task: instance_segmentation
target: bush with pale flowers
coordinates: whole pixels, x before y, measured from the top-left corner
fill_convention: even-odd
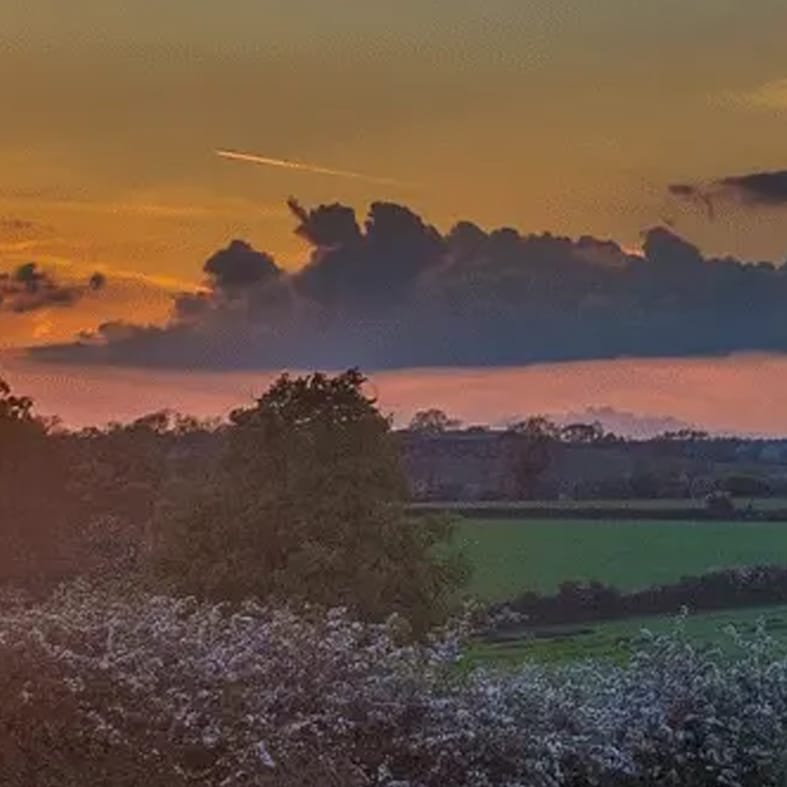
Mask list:
[[[668,785],[782,785],[787,771],[784,743],[787,720],[787,664],[763,636],[742,643],[736,657],[697,652],[677,634],[652,639],[625,667],[594,661],[560,668],[529,664],[507,672],[461,669],[461,628],[445,629],[418,644],[405,639],[396,619],[384,624],[357,623],[341,610],[287,609],[247,603],[233,608],[140,593],[119,593],[76,585],[64,589],[42,604],[7,599],[0,614],[0,785],[45,787],[87,785],[166,787],[194,784],[234,787],[315,785],[402,787],[558,787]]]

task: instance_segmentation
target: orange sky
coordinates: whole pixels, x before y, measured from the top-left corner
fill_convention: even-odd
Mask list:
[[[110,274],[110,288],[84,298],[77,307],[22,315],[0,314],[0,348],[61,340],[110,319],[163,321],[173,292],[199,284],[203,260],[234,237],[243,237],[289,266],[302,264],[306,250],[293,235],[285,199],[294,194],[306,204],[339,200],[363,210],[375,198],[405,202],[443,230],[459,219],[576,236],[590,233],[636,247],[642,230],[667,218],[708,253],[783,261],[787,255],[787,223],[777,210],[726,209],[714,224],[701,211],[669,203],[666,184],[787,166],[783,144],[787,130],[787,68],[783,55],[787,8],[783,0],[662,0],[658,3],[563,0],[403,0],[398,3],[242,0],[230,4],[109,0],[10,0],[0,5],[0,93],[3,99],[0,150],[0,272],[32,259],[66,276],[83,278],[98,269]],[[213,153],[218,147],[399,181],[385,184],[224,160]],[[733,399],[763,372],[736,361],[729,402],[712,405],[719,424],[734,416]],[[549,395],[561,402],[560,373],[517,372],[522,383],[537,375],[535,407]],[[670,414],[688,405],[663,397],[652,401],[644,388],[632,401]],[[416,379],[437,395],[439,377],[418,375],[390,382],[392,395]],[[614,381],[595,397],[608,403],[629,384],[605,370],[599,377]],[[736,414],[735,424],[759,418],[775,426],[779,415],[758,407],[758,414]],[[686,365],[669,364],[692,382],[696,402],[708,399]],[[119,382],[106,373],[107,396],[122,410]],[[585,379],[578,371],[566,389],[577,402]],[[69,381],[49,375],[34,385],[62,386],[66,403]],[[234,396],[205,376],[206,396]],[[160,376],[154,390],[174,392],[180,384]],[[690,363],[691,370],[717,369]]]
[[[32,222],[24,249],[9,249],[0,236],[0,261],[34,257],[197,281],[203,259],[237,235],[295,265],[301,255],[283,201],[293,193],[307,203],[340,200],[363,210],[372,199],[403,200],[443,229],[458,218],[534,231],[611,236],[625,244],[636,244],[640,231],[672,213],[685,233],[708,252],[785,258],[787,228],[778,213],[765,211],[756,218],[730,211],[714,226],[700,213],[668,205],[663,195],[666,184],[784,166],[787,95],[783,44],[787,7],[781,0],[665,0],[654,6],[622,0],[581,3],[576,0],[455,0],[405,0],[394,7],[360,0],[283,2],[240,0],[230,6],[170,0],[163,6],[152,1],[80,0],[78,10],[54,0],[12,0],[0,6],[0,92],[5,98],[0,130],[0,215]],[[215,148],[229,148],[420,184],[414,188],[244,165],[215,157]]]

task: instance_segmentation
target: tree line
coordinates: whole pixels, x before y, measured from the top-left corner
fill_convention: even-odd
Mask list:
[[[126,424],[72,431],[36,414],[31,399],[18,396],[3,382],[0,394],[0,581],[41,589],[77,575],[133,576],[174,592],[211,600],[239,602],[248,597],[346,607],[364,619],[378,620],[397,612],[419,631],[446,617],[467,572],[465,563],[447,545],[454,527],[446,517],[413,520],[406,514],[407,486],[391,422],[364,392],[365,377],[355,369],[332,377],[317,373],[295,378],[281,376],[252,406],[234,410],[226,423],[204,421],[168,412],[155,413]]]

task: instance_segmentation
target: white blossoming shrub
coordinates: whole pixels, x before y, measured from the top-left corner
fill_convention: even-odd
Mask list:
[[[123,596],[77,586],[65,589],[42,605],[7,601],[0,610],[0,785],[47,787],[86,785],[176,787],[186,784],[240,786],[523,787],[778,785],[786,783],[787,663],[771,652],[764,637],[745,645],[734,660],[698,653],[677,637],[656,638],[625,667],[593,662],[560,669],[530,665],[505,673],[461,669],[457,633],[445,632],[420,645],[401,644],[395,620],[385,626],[354,623],[342,612],[293,611],[249,604],[238,610],[143,594]]]

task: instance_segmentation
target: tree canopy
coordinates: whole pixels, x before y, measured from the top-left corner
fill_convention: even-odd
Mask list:
[[[223,457],[204,493],[171,508],[160,524],[159,567],[182,589],[202,597],[239,600],[248,596],[272,596],[349,607],[367,619],[378,619],[396,611],[420,629],[442,616],[464,574],[463,564],[438,546],[451,536],[451,526],[444,518],[411,520],[405,514],[406,484],[390,422],[363,391],[364,377],[354,369],[333,377],[318,373],[295,378],[283,374],[253,406],[232,412]]]

